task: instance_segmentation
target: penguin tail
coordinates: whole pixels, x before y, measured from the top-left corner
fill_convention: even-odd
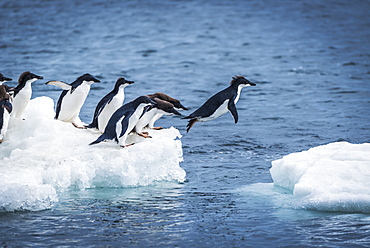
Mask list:
[[[187,134],[191,128],[197,121],[197,120],[198,119],[194,118],[190,120],[189,121],[186,127],[187,127],[186,132],[187,130]]]
[[[92,145],[97,144],[105,140],[104,134],[102,134],[102,135],[98,137],[98,139],[90,143],[89,145]]]

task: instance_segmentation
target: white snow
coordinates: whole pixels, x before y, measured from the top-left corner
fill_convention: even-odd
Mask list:
[[[278,160],[272,161],[272,166],[270,172],[275,185],[285,188],[291,191],[294,197],[294,202],[291,204],[296,208],[309,209],[322,211],[351,212],[370,213],[370,143],[358,144],[352,144],[345,142],[337,142],[326,145],[320,146],[304,151],[290,154]]]
[[[41,97],[31,100],[23,115],[24,120],[15,118],[10,119],[8,132],[0,148],[0,211],[27,210],[35,211],[50,208],[58,201],[58,194],[64,190],[100,187],[122,187],[145,186],[161,180],[183,182],[187,173],[179,166],[182,159],[182,153],[181,136],[178,130],[172,127],[168,129],[150,131],[151,139],[146,139],[132,135],[128,137],[135,145],[125,148],[121,148],[114,142],[104,142],[90,147],[88,144],[96,139],[100,134],[95,131],[74,128],[72,124],[52,119],[55,115],[53,99],[46,97]]]

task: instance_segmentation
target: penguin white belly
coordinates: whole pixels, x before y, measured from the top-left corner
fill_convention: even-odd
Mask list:
[[[22,115],[30,100],[32,93],[31,83],[27,83],[22,90],[20,90],[16,96],[13,99],[12,103],[13,107],[12,116],[16,117],[17,118],[21,118]]]
[[[2,141],[7,131],[8,127],[8,125],[10,117],[10,114],[5,108],[4,111],[2,118],[3,116],[3,121],[2,126],[0,132],[0,141]]]
[[[153,118],[157,115],[157,109],[151,109],[142,116],[138,121],[135,127],[135,131],[138,133],[141,133],[143,129],[151,120]]]
[[[157,113],[150,121],[148,124],[149,126],[149,128],[154,128],[154,123],[163,116],[163,113]]]
[[[197,121],[204,122],[210,121],[219,117],[223,115],[228,112],[228,105],[229,99],[225,100],[223,104],[222,104],[217,108],[213,114],[207,117],[201,118]]]
[[[126,140],[128,135],[135,126],[137,123],[146,105],[140,104],[136,109],[134,113],[130,116],[128,123],[128,126],[124,134],[120,137],[119,136],[121,133],[123,128],[121,123],[124,117],[119,120],[116,125],[116,132],[118,140],[118,144],[121,146],[125,146],[126,144]]]
[[[111,102],[107,104],[101,112],[98,117],[98,129],[102,132],[104,132],[106,126],[110,118],[115,111],[122,106],[124,98],[122,97],[114,97],[111,101]]]
[[[82,85],[78,87],[77,87],[73,93],[71,95],[70,91],[65,95],[62,101],[62,102],[59,114],[58,119],[63,121],[70,122],[78,121],[79,119],[78,115],[79,115],[81,108],[83,105],[86,99],[88,93],[90,89],[90,85]]]

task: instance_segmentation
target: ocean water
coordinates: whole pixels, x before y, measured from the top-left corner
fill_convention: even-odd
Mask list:
[[[335,208],[318,211],[291,205],[292,191],[274,186],[270,171],[271,163],[286,155],[331,143],[344,141],[355,144],[370,143],[370,34],[370,1],[318,1],[243,1],[239,0],[203,1],[134,1],[102,0],[80,1],[2,0],[0,4],[0,72],[14,80],[8,85],[13,86],[21,72],[29,70],[45,78],[33,83],[33,99],[45,96],[56,101],[62,91],[56,87],[45,85],[50,79],[71,82],[84,73],[91,73],[103,82],[93,85],[79,116],[85,123],[90,122],[96,104],[113,86],[118,77],[124,77],[137,83],[126,88],[126,101],[151,93],[163,92],[180,100],[189,110],[185,115],[196,109],[210,96],[228,86],[233,75],[242,75],[256,83],[256,87],[244,88],[238,104],[239,122],[235,125],[229,113],[208,123],[196,123],[189,133],[185,132],[186,121],[178,117],[163,117],[156,124],[180,132],[181,154],[175,171],[185,171],[185,180],[173,177],[141,183],[113,184],[108,173],[111,168],[99,167],[98,177],[107,176],[97,183],[80,184],[91,179],[78,178],[63,187],[67,173],[62,170],[54,178],[55,192],[49,198],[58,198],[50,205],[32,206],[27,210],[1,211],[0,216],[0,247],[52,247],[56,246],[73,247],[169,247],[367,247],[370,243],[370,216],[368,212],[344,211]],[[23,154],[21,148],[16,151],[22,163],[5,164],[15,172],[35,169],[26,162],[28,157],[32,163],[43,154]],[[52,146],[52,151],[70,161],[69,168],[79,168],[75,153],[64,154]],[[88,164],[85,160],[80,175],[91,175]],[[31,195],[37,192],[29,191],[14,192],[15,201],[27,193]],[[155,150],[145,148],[134,153],[150,155]],[[5,166],[0,164],[2,175],[7,173]],[[145,172],[139,171],[139,178],[145,178]],[[32,142],[47,142],[48,137],[38,140]],[[166,172],[173,168],[166,162]],[[37,169],[42,170],[46,165],[38,165]],[[173,148],[177,159],[179,151]],[[12,185],[1,182],[2,187]],[[329,185],[339,182],[330,180]]]

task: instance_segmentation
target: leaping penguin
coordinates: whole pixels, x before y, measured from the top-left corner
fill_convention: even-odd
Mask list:
[[[125,97],[124,92],[124,88],[129,85],[134,83],[134,81],[129,81],[124,78],[119,78],[116,82],[113,90],[103,97],[96,106],[92,123],[85,127],[90,128],[97,128],[99,131],[104,132],[106,126],[110,118],[115,111],[122,106]]]
[[[188,108],[184,107],[179,100],[176,99],[171,97],[170,96],[163,93],[156,93],[154,94],[148,95],[149,98],[154,99],[156,98],[167,102],[171,103],[175,109],[176,110],[188,110]],[[163,128],[161,127],[154,127],[154,125],[155,121],[156,121],[163,116],[164,113],[163,113],[160,112],[153,116],[153,118],[149,121],[148,126],[151,129],[159,130]]]
[[[7,87],[4,85],[0,85],[0,143],[2,143],[4,137],[7,131],[10,117],[10,113],[12,112],[12,105],[10,101],[10,97],[8,93],[7,92]]]
[[[74,82],[70,84],[60,81],[50,81],[45,84],[50,85],[54,85],[59,87],[63,89],[57,103],[55,119],[60,120],[66,122],[71,122],[75,127],[80,128],[84,128],[84,124],[79,117],[80,110],[83,105],[90,90],[91,84],[95,83],[99,83],[100,81],[91,75],[87,73],[77,78]]]
[[[12,116],[16,117],[17,118],[21,118],[22,115],[30,100],[32,94],[32,90],[31,83],[37,80],[42,79],[44,78],[41,76],[36,75],[28,71],[26,71],[21,74],[18,80],[18,84],[13,90],[12,88],[13,94],[13,98],[12,103],[13,107]]]
[[[13,80],[12,79],[4,76],[4,75],[0,73],[0,85],[1,85],[6,82],[9,81]]]
[[[126,147],[134,144],[126,144],[126,140],[128,135],[137,123],[140,117],[148,106],[150,108],[155,106],[157,104],[152,100],[145,96],[140,96],[134,100],[122,106],[117,110],[113,114],[109,120],[103,134],[98,137],[98,139],[88,145],[97,144],[105,140],[114,140],[122,147]]]
[[[190,129],[197,121],[201,122],[205,122],[210,121],[217,118],[230,111],[236,124],[238,121],[238,114],[235,105],[239,99],[242,88],[249,86],[255,86],[256,84],[249,81],[245,78],[240,76],[233,77],[229,87],[217,93],[210,98],[200,107],[191,114],[183,119],[190,119],[187,125],[187,133]]]
[[[135,126],[133,131],[137,133],[138,135],[143,137],[146,138],[151,138],[147,132],[142,132],[143,128],[148,125],[153,118],[158,115],[160,116],[165,115],[169,116],[172,115],[181,115],[174,107],[174,105],[169,102],[155,98],[154,99],[150,98],[153,100],[157,103],[157,105],[142,115]]]

